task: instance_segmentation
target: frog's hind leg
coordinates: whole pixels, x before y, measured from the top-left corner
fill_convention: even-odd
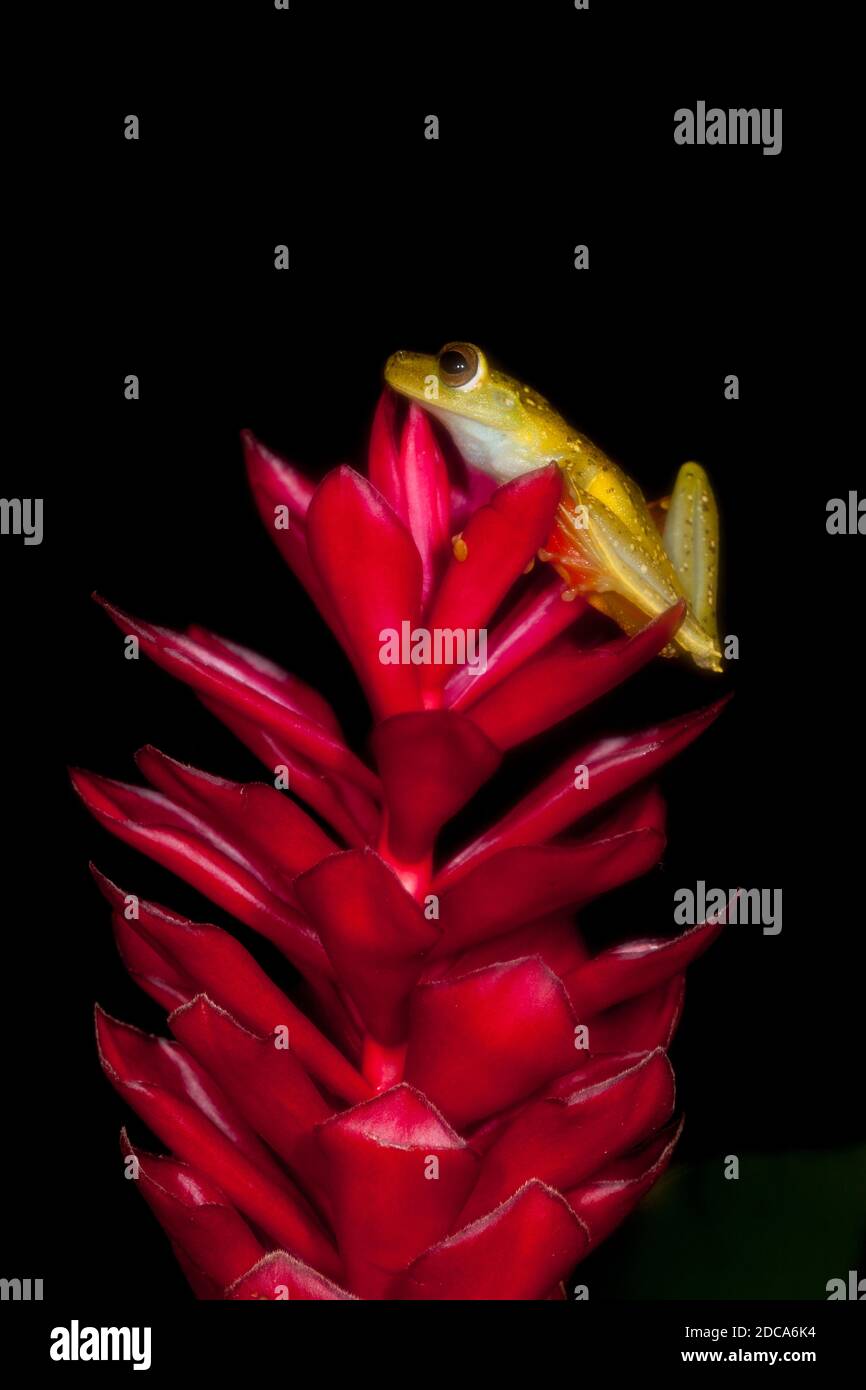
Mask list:
[[[696,462],[687,462],[680,468],[671,497],[656,504],[656,523],[664,516],[662,532],[663,543],[689,603],[692,615],[711,640],[715,649],[719,647],[717,611],[719,548],[719,515],[715,497],[704,469]]]
[[[565,582],[562,597],[567,600],[581,595],[596,609],[615,622],[622,630],[630,635],[642,630],[647,624],[648,612],[615,588],[610,571],[593,540],[590,515],[608,514],[608,509],[588,498],[589,505],[580,505],[569,499],[560,504],[556,524],[545,548],[539,551],[539,558],[550,563]],[[672,643],[664,649],[662,655],[673,656],[677,652]],[[675,602],[677,596],[673,595],[670,602]],[[611,524],[617,525],[614,517]]]

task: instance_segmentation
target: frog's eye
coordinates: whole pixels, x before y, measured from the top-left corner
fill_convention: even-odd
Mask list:
[[[439,376],[443,383],[450,386],[465,386],[473,382],[478,375],[481,365],[481,357],[479,351],[473,345],[466,343],[449,343],[442,348],[438,358]]]

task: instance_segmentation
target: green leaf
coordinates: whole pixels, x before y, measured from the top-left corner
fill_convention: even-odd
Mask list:
[[[866,1145],[837,1150],[739,1156],[739,1178],[725,1178],[725,1157],[675,1167],[660,1181],[626,1225],[580,1267],[576,1280],[588,1285],[590,1299],[827,1299],[827,1282],[862,1266],[866,1239]]]

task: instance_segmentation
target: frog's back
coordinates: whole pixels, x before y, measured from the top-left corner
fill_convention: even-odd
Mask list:
[[[578,431],[566,427],[564,460],[561,464],[567,481],[571,485],[573,494],[580,490],[601,502],[640,540],[649,552],[662,564],[667,560],[659,533],[640,488],[596,445]]]

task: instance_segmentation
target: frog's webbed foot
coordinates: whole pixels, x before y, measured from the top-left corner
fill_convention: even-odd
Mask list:
[[[662,540],[690,607],[691,615],[709,639],[711,650],[698,664],[716,671],[722,671],[717,614],[719,546],[719,515],[715,497],[704,469],[696,462],[687,462],[680,468],[671,497],[655,505],[654,514],[658,520],[663,515]]]

